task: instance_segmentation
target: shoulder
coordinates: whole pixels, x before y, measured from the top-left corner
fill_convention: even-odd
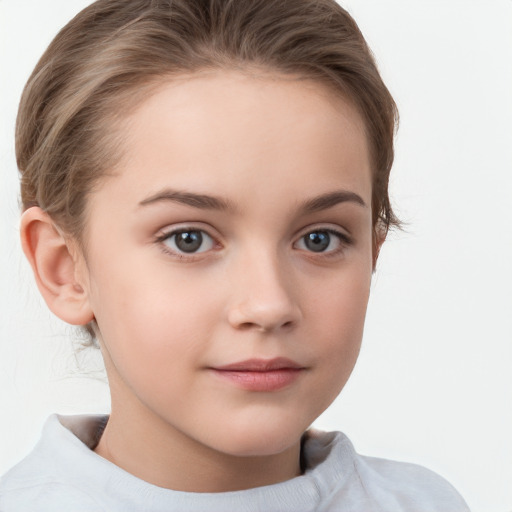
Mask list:
[[[355,469],[367,491],[376,501],[387,500],[391,505],[389,510],[408,510],[422,512],[438,511],[461,512],[469,512],[469,509],[461,496],[449,482],[436,473],[422,466],[410,463],[394,461],[379,458],[356,455],[355,460]],[[403,507],[394,509],[394,505]]]
[[[350,503],[354,510],[368,512],[470,512],[463,499],[450,483],[434,472],[419,465],[360,455],[355,450],[347,436],[339,432],[313,432],[310,444],[313,464],[312,472],[322,484],[328,483],[328,489],[324,489],[325,505],[321,510],[338,510],[340,506]]]
[[[34,451],[4,475],[0,480],[0,511],[5,512],[56,512],[56,510],[67,510],[75,512],[98,512],[103,511],[91,496],[67,482],[61,481],[59,473],[55,469],[51,460]]]
[[[10,480],[8,474],[0,482],[0,510],[3,512],[55,512],[58,510],[66,510],[76,512],[104,512],[104,509],[98,505],[94,498],[80,490],[72,488],[68,484],[52,481],[48,479],[36,481],[27,481],[18,485]]]
[[[65,440],[66,433],[62,431],[62,427],[56,415],[52,415],[47,421],[44,428],[42,437],[31,453],[0,478],[0,511],[5,512],[55,512],[59,510],[67,510],[75,512],[103,512],[103,508],[98,505],[92,492],[85,486],[75,481],[70,477],[68,469],[68,457],[73,457],[72,464],[81,465],[80,455],[83,450],[86,454],[87,447],[73,446],[73,440]]]

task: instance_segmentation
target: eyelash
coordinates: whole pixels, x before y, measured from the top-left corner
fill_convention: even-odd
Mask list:
[[[211,239],[214,246],[220,245],[216,240],[216,238],[209,234],[206,230],[197,227],[185,226],[183,227],[177,228],[164,232],[156,237],[155,241],[160,247],[162,251],[166,254],[181,260],[185,259],[191,261],[195,260],[208,250],[197,252],[186,253],[173,250],[166,245],[165,241],[169,240],[178,235],[184,233],[197,233],[206,234]]]
[[[195,227],[185,227],[177,228],[164,232],[156,237],[155,241],[164,253],[178,259],[192,261],[198,258],[204,253],[210,252],[211,248],[203,251],[190,253],[180,252],[170,249],[164,242],[182,233],[188,233],[192,232],[205,234],[211,239],[214,246],[219,246],[220,244],[215,237],[209,234],[206,230]],[[317,228],[309,229],[301,235],[297,241],[293,244],[294,246],[301,241],[308,235],[314,233],[326,233],[330,235],[334,235],[339,241],[339,247],[333,250],[327,252],[319,251],[319,252],[303,250],[311,256],[326,258],[336,257],[345,251],[349,246],[353,244],[351,237],[344,233],[335,229],[326,227],[319,227]]]
[[[305,251],[311,256],[314,256],[327,259],[328,258],[333,258],[337,257],[343,253],[347,248],[353,244],[352,239],[345,233],[337,230],[333,228],[325,227],[320,227],[316,228],[308,228],[308,230],[299,237],[298,241],[294,245],[300,241],[304,240],[307,235],[314,233],[326,233],[330,235],[334,235],[338,239],[339,243],[339,247],[333,250],[326,252]]]

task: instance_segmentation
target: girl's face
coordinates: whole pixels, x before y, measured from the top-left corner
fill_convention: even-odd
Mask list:
[[[278,454],[297,444],[304,430],[328,407],[346,383],[359,352],[372,272],[371,171],[363,121],[351,105],[316,82],[271,75],[249,76],[240,72],[209,72],[166,83],[126,120],[124,160],[90,197],[85,237],[87,253],[82,280],[101,333],[101,343],[112,393],[112,416],[123,420],[127,433],[133,424],[152,426],[164,437],[148,436],[147,443],[163,443],[177,433],[183,438],[222,453],[241,456]]]

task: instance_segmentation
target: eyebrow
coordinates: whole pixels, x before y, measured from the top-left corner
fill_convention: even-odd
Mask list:
[[[144,206],[162,202],[178,202],[195,208],[209,210],[235,210],[234,205],[230,202],[224,199],[213,196],[180,191],[168,189],[165,189],[145,199],[139,203],[139,206]]]
[[[312,213],[324,210],[332,207],[338,204],[348,202],[355,203],[366,208],[367,206],[361,196],[353,192],[344,190],[340,190],[338,191],[330,192],[305,201],[300,208],[303,211],[307,213]]]
[[[165,202],[176,202],[200,209],[209,210],[232,211],[236,210],[234,204],[225,199],[204,194],[199,194],[169,189],[165,189],[141,201],[138,206],[145,206]],[[363,207],[368,207],[360,195],[350,191],[340,190],[324,194],[305,201],[301,203],[299,209],[305,213],[312,213],[324,210],[332,207],[338,204],[349,202],[357,204]]]

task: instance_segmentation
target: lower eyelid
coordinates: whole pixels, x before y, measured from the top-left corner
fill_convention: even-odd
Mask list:
[[[335,256],[344,251],[349,246],[353,244],[351,237],[344,233],[340,231],[336,230],[332,228],[323,228],[321,227],[317,229],[310,229],[306,232],[302,234],[294,244],[294,246],[301,241],[309,234],[317,232],[323,232],[327,233],[332,236],[336,237],[338,241],[338,247],[327,251],[320,251],[316,252],[305,248],[299,248],[299,250],[302,250],[310,255],[314,255],[320,257],[328,257]]]
[[[220,245],[216,237],[212,236],[207,230],[200,228],[184,225],[186,226],[180,227],[172,228],[162,232],[155,237],[155,241],[162,249],[165,253],[181,258],[179,259],[188,258],[194,258],[194,256],[198,256],[211,251]],[[177,248],[171,247],[169,243],[166,243],[167,240],[171,240],[178,235],[185,232],[199,232],[203,235],[203,239],[206,238],[210,240],[211,247],[206,249],[188,253]],[[172,245],[176,245],[175,239]]]
[[[194,226],[189,226],[185,225],[162,231],[155,238],[155,242],[159,244],[164,252],[182,259],[198,257],[205,253],[222,248],[222,244],[218,241],[218,237],[213,236],[205,229]],[[183,251],[177,250],[164,243],[167,240],[174,236],[187,231],[196,232],[200,232],[211,240],[211,247],[205,250],[187,253]],[[310,229],[302,234],[293,245],[295,247],[298,242],[303,240],[306,235],[317,232],[325,232],[338,239],[339,246],[328,251],[321,251],[317,252],[306,249],[300,249],[313,255],[328,257],[329,256],[335,256],[349,246],[353,244],[352,238],[344,232],[332,228],[324,227]]]

